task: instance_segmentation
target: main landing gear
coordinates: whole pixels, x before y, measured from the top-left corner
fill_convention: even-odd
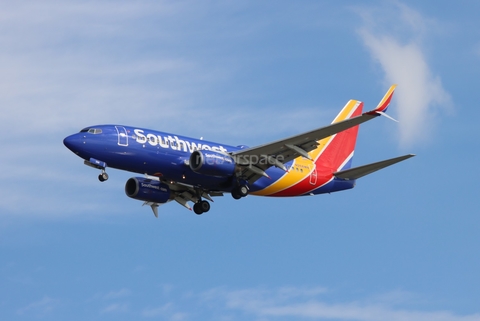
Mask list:
[[[237,200],[248,195],[249,190],[247,185],[240,185],[236,187],[235,187],[231,192],[232,197]]]
[[[200,215],[210,210],[210,203],[207,201],[203,200],[199,200],[198,202],[194,204],[193,208],[194,212],[198,215]]]

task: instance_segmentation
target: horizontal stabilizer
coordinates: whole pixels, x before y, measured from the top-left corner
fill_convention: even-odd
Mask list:
[[[416,156],[413,154],[406,155],[390,159],[357,167],[352,168],[334,173],[334,176],[341,179],[352,180],[357,179],[374,172],[407,159]]]

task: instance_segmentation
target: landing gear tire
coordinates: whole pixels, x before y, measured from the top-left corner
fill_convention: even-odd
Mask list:
[[[200,201],[194,204],[193,208],[194,212],[198,215],[200,215],[210,210],[210,203],[204,200],[202,201]]]
[[[210,203],[204,200],[200,202],[200,206],[203,212],[208,212],[210,209]]]
[[[239,185],[241,186],[237,187],[238,194],[242,197],[243,197],[247,196],[249,191],[247,186],[245,185]]]
[[[241,198],[243,197],[239,195],[236,191],[237,190],[232,190],[231,194],[234,199],[237,200]]]
[[[203,212],[201,208],[199,203],[195,203],[193,207],[193,209],[195,213],[195,214],[199,215],[203,214]]]
[[[240,185],[232,190],[231,194],[233,198],[237,200],[248,195],[248,187],[245,185]]]
[[[106,181],[109,178],[107,173],[103,172],[105,173],[101,173],[98,177],[99,181],[102,182]]]

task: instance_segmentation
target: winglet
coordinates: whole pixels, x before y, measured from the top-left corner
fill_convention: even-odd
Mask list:
[[[393,118],[389,116],[385,113],[388,108],[394,92],[397,85],[393,84],[389,89],[376,108],[374,110],[364,113],[366,114],[374,116],[384,116],[394,121],[399,122]]]
[[[386,112],[392,98],[394,92],[397,85],[395,84],[394,83],[389,89],[374,111],[379,112]]]

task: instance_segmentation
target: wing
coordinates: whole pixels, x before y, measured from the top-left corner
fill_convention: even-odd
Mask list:
[[[308,153],[318,147],[318,141],[363,123],[385,113],[391,100],[396,85],[392,85],[376,108],[357,116],[338,121],[336,118],[331,125],[323,127],[307,132],[263,145],[234,152],[230,154],[242,168],[242,176],[252,183],[262,176],[268,177],[265,170],[272,166],[276,166],[286,171],[288,171],[284,164],[300,156],[311,159]],[[354,100],[350,100],[345,107],[350,105],[361,104],[361,102]]]

